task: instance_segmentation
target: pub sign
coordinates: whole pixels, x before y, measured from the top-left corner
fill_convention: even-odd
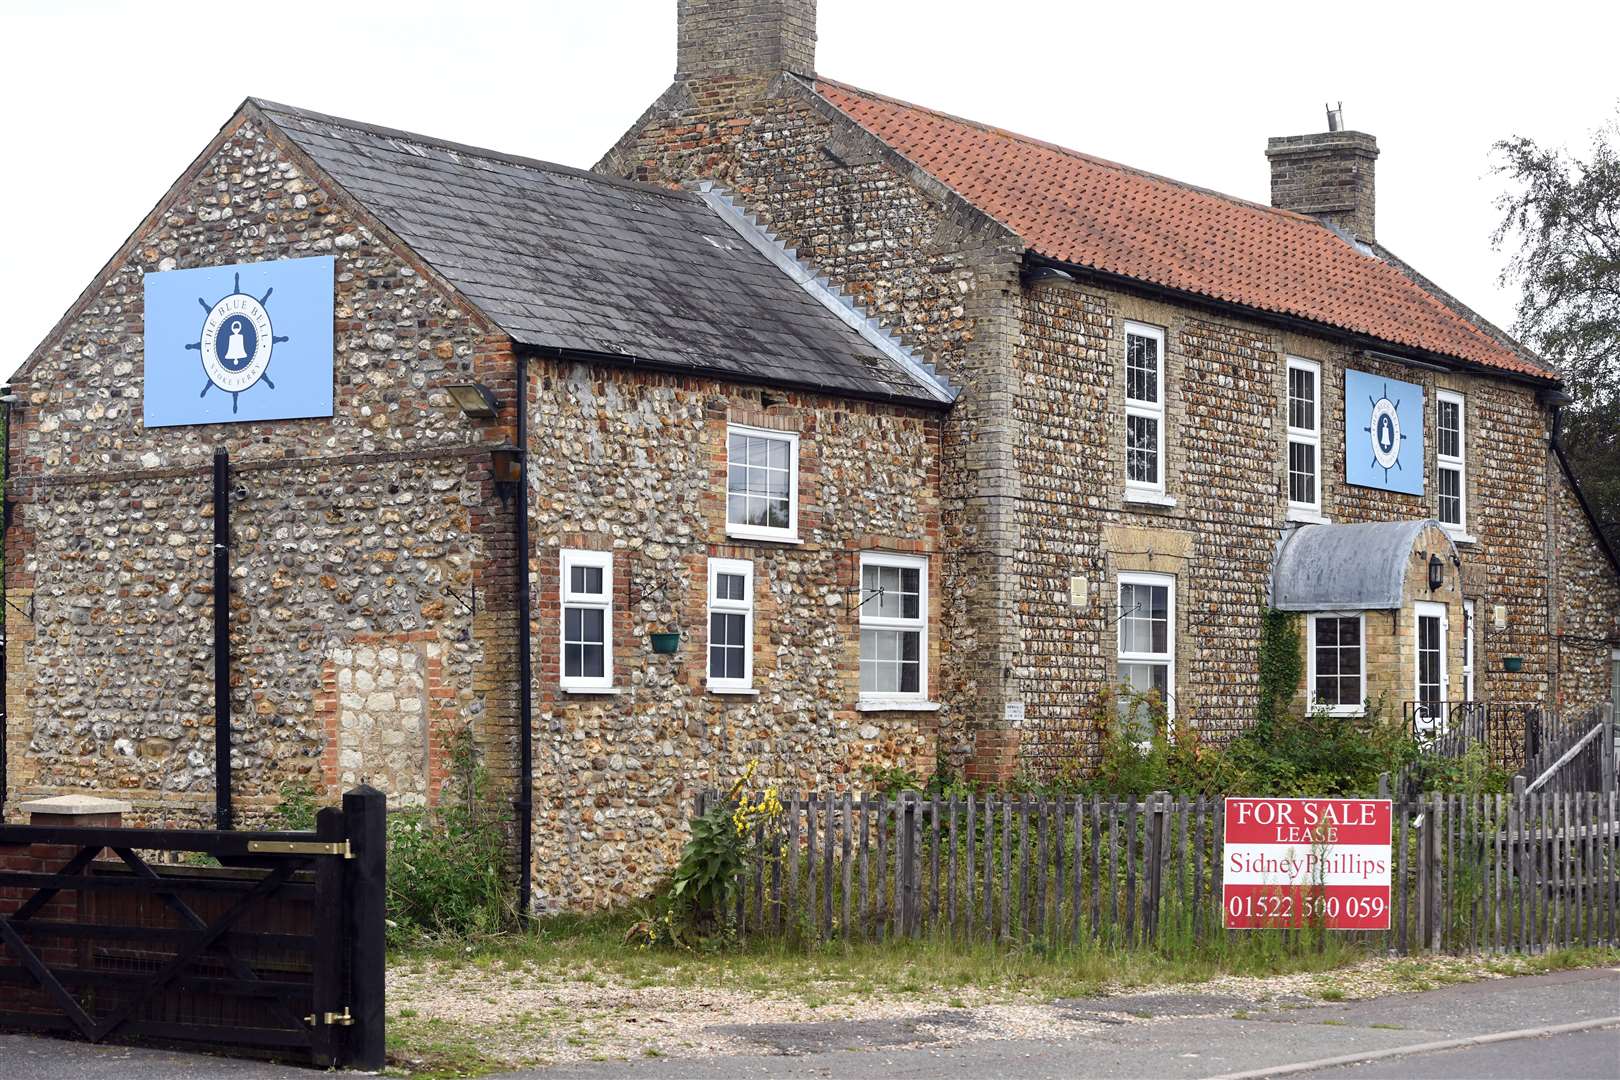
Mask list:
[[[334,257],[323,256],[148,273],[145,277],[143,404],[145,426],[151,427],[331,416],[333,411],[333,321]]]
[[[1424,391],[1420,385],[1347,369],[1345,376],[1345,479],[1349,484],[1417,495],[1424,493]]]

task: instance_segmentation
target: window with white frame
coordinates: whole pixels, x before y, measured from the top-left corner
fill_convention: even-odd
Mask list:
[[[1611,653],[1611,697],[1615,716],[1620,719],[1620,649],[1613,649]]]
[[[1292,509],[1315,513],[1320,513],[1320,442],[1321,420],[1320,366],[1312,361],[1291,357],[1287,361],[1287,393],[1288,506]]]
[[[1308,705],[1311,710],[1322,710],[1335,715],[1364,715],[1366,698],[1364,622],[1362,614],[1325,614],[1311,614],[1308,621],[1309,661],[1308,682]]]
[[[1165,387],[1164,382],[1164,332],[1158,328],[1135,323],[1126,323],[1126,405],[1126,491],[1162,495],[1165,489],[1164,468]]]
[[[561,552],[561,630],[560,685],[566,690],[598,690],[611,688],[612,666],[612,553],[567,549]]]
[[[753,567],[751,561],[711,558],[708,564],[708,597],[709,633],[707,685],[710,690],[718,692],[750,690],[752,685],[753,595]]]
[[[729,424],[727,431],[727,534],[734,536],[756,539],[797,541],[798,434]]]
[[[1174,578],[1168,575],[1130,572],[1119,574],[1118,649],[1118,683],[1138,693],[1156,692],[1168,712],[1173,711],[1175,635],[1174,599]]]
[[[1447,390],[1437,393],[1436,460],[1437,518],[1441,523],[1454,531],[1466,530],[1465,403],[1462,395]]]
[[[927,690],[927,561],[920,557],[866,552],[860,559],[860,692],[863,699],[925,700]]]

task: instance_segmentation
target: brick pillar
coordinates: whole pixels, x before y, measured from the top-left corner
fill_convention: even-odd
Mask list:
[[[33,826],[113,828],[122,827],[122,815],[131,809],[129,802],[91,796],[65,795],[22,802],[19,807]],[[9,867],[43,873],[59,872],[79,849],[74,845],[36,843],[25,847],[0,849],[0,856],[5,856]],[[67,890],[59,893],[34,916],[41,921],[81,921],[87,914],[88,895],[77,890]],[[51,966],[83,964],[88,957],[75,956],[74,946],[63,939],[48,939],[51,943],[39,949],[42,961]],[[31,890],[5,890],[10,895],[0,896],[0,910],[9,913],[18,907]]]
[[[122,815],[132,809],[128,802],[92,796],[64,795],[19,803],[19,809],[29,816],[29,823],[34,826],[117,828],[122,826]]]

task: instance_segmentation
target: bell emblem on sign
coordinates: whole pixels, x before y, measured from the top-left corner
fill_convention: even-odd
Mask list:
[[[232,321],[226,353],[224,359],[228,361],[232,361],[245,359],[247,355],[240,321]]]

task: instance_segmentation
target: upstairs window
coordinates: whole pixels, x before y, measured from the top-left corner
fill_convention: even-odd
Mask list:
[[[750,561],[713,558],[709,560],[709,653],[707,686],[713,692],[746,691],[752,688],[753,572]]]
[[[1169,714],[1172,710],[1174,681],[1174,579],[1168,575],[1141,573],[1120,573],[1119,580],[1118,644],[1117,650],[1118,683],[1138,693],[1156,693]]]
[[[612,658],[612,553],[569,549],[561,553],[562,652],[560,670],[560,684],[564,690],[601,690],[611,688]]]
[[[1324,710],[1333,715],[1364,715],[1366,694],[1365,681],[1363,618],[1360,614],[1347,616],[1314,614],[1309,617],[1309,670],[1308,674],[1309,706],[1312,710]]]
[[[1126,323],[1126,494],[1164,495],[1164,464],[1165,389],[1164,384],[1164,335],[1162,330],[1137,323]]]
[[[867,552],[861,556],[860,623],[860,693],[863,700],[890,699],[924,700],[926,695],[927,562],[924,558]]]
[[[798,435],[731,424],[728,428],[727,479],[727,534],[735,537],[797,542]]]
[[[1466,532],[1465,402],[1462,395],[1448,391],[1440,391],[1437,396],[1436,441],[1436,461],[1437,519],[1454,532]]]
[[[1319,515],[1321,505],[1320,482],[1320,445],[1321,419],[1320,366],[1312,361],[1289,357],[1287,361],[1287,406],[1288,504],[1290,509]]]

